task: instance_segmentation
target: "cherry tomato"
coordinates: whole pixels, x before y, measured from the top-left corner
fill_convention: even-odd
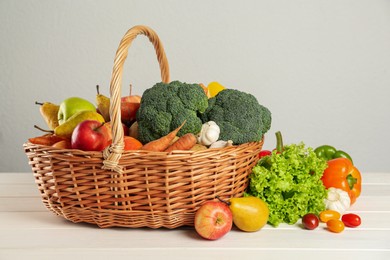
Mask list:
[[[337,219],[331,219],[326,222],[328,230],[335,233],[339,233],[343,231],[345,226],[344,225],[344,224],[341,220]]]
[[[361,219],[358,215],[351,213],[349,213],[342,216],[342,222],[343,222],[345,226],[354,228],[359,226],[361,223]]]
[[[317,215],[316,215],[312,213],[307,213],[309,214],[304,215],[302,219],[302,223],[305,228],[311,230],[312,230],[318,227],[319,223],[319,219],[318,219]]]
[[[321,222],[325,222],[325,223],[332,219],[340,219],[340,215],[341,216],[339,212],[332,210],[323,210],[319,215],[319,219],[320,217]]]

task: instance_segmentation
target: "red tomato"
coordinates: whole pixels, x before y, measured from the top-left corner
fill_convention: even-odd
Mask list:
[[[341,220],[337,219],[330,219],[330,220],[326,222],[328,230],[335,233],[339,233],[343,231],[345,226],[344,227],[344,223]]]
[[[345,225],[345,226],[354,228],[359,226],[361,223],[361,219],[358,215],[351,213],[350,213],[342,216],[342,221]]]
[[[302,223],[305,228],[311,230],[312,230],[318,227],[319,223],[319,219],[318,219],[317,215],[316,215],[312,213],[307,213],[309,214],[304,215],[302,219]]]

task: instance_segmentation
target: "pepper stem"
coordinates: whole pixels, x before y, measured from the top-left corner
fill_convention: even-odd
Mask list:
[[[278,131],[275,133],[277,142],[276,143],[276,149],[278,153],[281,153],[283,150],[283,141],[282,136],[280,131]]]
[[[347,181],[350,189],[352,190],[354,187],[354,186],[357,182],[357,178],[355,178],[351,175],[353,174],[349,174],[347,177]]]

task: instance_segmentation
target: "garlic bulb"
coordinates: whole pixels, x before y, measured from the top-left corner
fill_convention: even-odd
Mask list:
[[[210,121],[203,124],[200,132],[197,139],[198,139],[198,143],[204,145],[208,146],[217,141],[219,137],[220,131],[220,129],[218,125],[213,121]]]
[[[211,144],[209,148],[222,148],[230,146],[234,145],[233,144],[232,140],[224,141],[225,140],[220,140],[218,141],[217,141]]]
[[[350,207],[350,203],[351,201],[349,196],[347,192],[337,188],[331,187],[328,190],[328,194],[326,199],[325,200],[326,209],[334,210],[342,214],[344,212]]]

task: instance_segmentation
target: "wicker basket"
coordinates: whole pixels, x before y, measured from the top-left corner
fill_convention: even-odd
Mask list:
[[[146,35],[154,46],[160,66],[162,81],[169,82],[169,69],[164,50],[156,33],[150,28],[143,26],[135,26],[127,32],[120,43],[115,59],[110,89],[111,104],[110,111],[112,126],[113,144],[103,152],[88,152],[72,149],[62,149],[29,143],[23,144],[44,204],[49,210],[71,221],[96,224],[100,227],[109,227],[118,226],[127,227],[174,228],[182,226],[193,226],[195,213],[202,203],[218,196],[225,199],[242,195],[248,184],[248,177],[262,147],[262,141],[218,149],[211,149],[200,151],[175,151],[170,153],[145,151],[123,151],[123,130],[120,123],[120,96],[123,65],[132,41],[140,34]]]

